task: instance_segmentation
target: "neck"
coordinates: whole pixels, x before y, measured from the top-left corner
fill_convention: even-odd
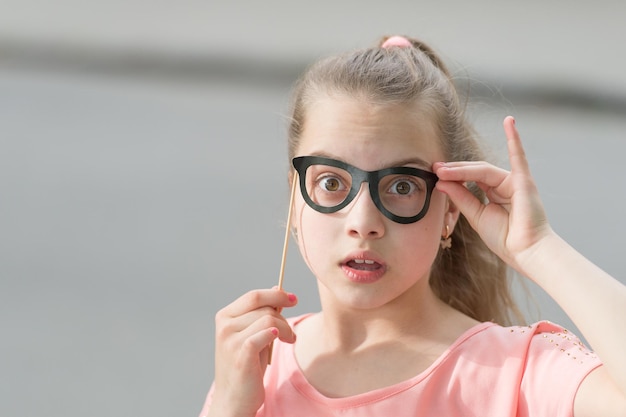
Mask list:
[[[429,284],[418,288],[412,289],[382,306],[374,308],[351,308],[336,302],[324,302],[319,324],[324,328],[323,339],[319,341],[324,345],[323,349],[348,352],[366,348],[393,340],[430,340],[439,339],[438,335],[445,329],[445,323],[449,323],[451,317],[460,314],[444,303],[431,291]]]

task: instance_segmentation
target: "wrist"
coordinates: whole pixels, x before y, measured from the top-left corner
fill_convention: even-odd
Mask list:
[[[545,235],[534,244],[516,256],[514,262],[514,268],[521,274],[542,286],[547,282],[544,281],[557,277],[554,268],[563,268],[563,257],[570,253],[572,249],[560,236],[550,229]]]
[[[533,270],[535,266],[543,262],[550,252],[552,252],[557,241],[560,239],[556,233],[549,227],[538,240],[537,238],[533,243],[517,253],[513,255],[513,261],[512,266],[521,273],[525,275],[529,275],[529,272]]]
[[[255,417],[257,410],[253,411],[245,411],[241,410],[241,404],[237,401],[220,400],[218,396],[214,396],[206,415],[202,415],[199,417]]]
[[[247,413],[239,413],[234,410],[229,410],[228,407],[221,407],[212,405],[206,415],[202,415],[199,417],[255,417],[256,413],[249,414]]]

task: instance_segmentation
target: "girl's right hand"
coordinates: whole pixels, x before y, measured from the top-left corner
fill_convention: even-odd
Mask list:
[[[277,338],[286,343],[295,343],[296,335],[280,312],[282,308],[295,306],[297,302],[296,296],[277,289],[263,289],[248,292],[216,314],[215,378],[209,416],[254,416],[263,403],[265,394],[263,382],[263,377],[268,364],[271,343]]]

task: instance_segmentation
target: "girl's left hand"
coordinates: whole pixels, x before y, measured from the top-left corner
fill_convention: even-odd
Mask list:
[[[530,173],[529,167],[513,117],[509,116],[504,121],[511,171],[507,171],[484,162],[436,162],[432,167],[439,178],[436,188],[448,196],[478,233],[489,248],[514,268],[523,269],[523,261],[543,239],[552,233],[534,181]],[[486,194],[488,200],[486,204],[480,201],[463,185],[468,182],[475,182]]]

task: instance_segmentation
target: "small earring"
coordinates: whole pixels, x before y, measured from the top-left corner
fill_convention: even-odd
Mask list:
[[[442,236],[440,243],[441,248],[445,250],[451,248],[452,244],[452,239],[450,235],[450,230],[448,225],[446,225],[446,232],[445,236]]]

